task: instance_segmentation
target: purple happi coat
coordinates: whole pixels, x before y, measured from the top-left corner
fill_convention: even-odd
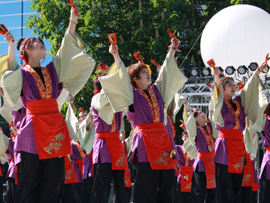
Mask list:
[[[197,127],[196,126],[197,130],[197,135],[195,139],[195,144],[197,152],[209,152],[208,145],[207,141],[204,135],[201,130]],[[203,160],[196,157],[193,167],[194,172],[195,171],[197,167],[198,165],[199,167],[199,172],[205,172],[205,168]],[[208,126],[209,124],[210,129],[213,129],[209,121],[207,124]],[[215,137],[214,140],[215,141],[216,141]]]
[[[22,119],[19,131],[15,141],[15,152],[19,152],[22,151],[34,154],[38,154],[36,145],[35,140],[34,130],[33,128],[32,117],[31,115],[27,115]],[[41,98],[39,90],[37,84],[35,80],[32,76],[26,69],[22,68],[21,70],[22,72],[23,82],[22,86],[21,99],[22,103],[25,108],[27,107],[27,103],[31,101],[40,100]],[[62,90],[62,83],[58,83],[58,78],[54,64],[51,61],[46,67],[48,70],[51,78],[52,90],[52,99],[57,99]],[[20,159],[19,154],[17,154],[15,160],[16,160],[16,164],[19,163]]]
[[[101,138],[95,138],[93,145],[93,164],[97,164],[100,157],[100,163],[111,163],[111,159],[109,153],[106,143],[105,139]],[[112,126],[113,125],[108,125],[105,121],[100,118],[98,114],[98,111],[96,110],[92,107],[93,120],[95,124],[95,132],[103,133],[107,132],[111,132]],[[118,112],[117,114],[116,112],[116,132],[119,132],[121,127],[122,116],[122,112]]]
[[[215,153],[214,157],[212,161],[216,163],[219,163],[224,165],[228,165],[228,154],[226,140],[225,138],[218,138],[215,143]],[[216,126],[215,124],[217,130],[228,129],[233,129],[235,126],[235,119],[230,109],[225,102],[226,101],[223,101],[223,105],[222,107],[221,114],[223,118],[224,122],[224,127],[222,127],[216,124]],[[239,130],[244,131],[246,124],[245,120],[246,116],[246,115],[243,108],[241,104],[241,99],[240,95],[238,96],[233,97],[233,101],[237,100],[239,103],[241,107],[241,111],[238,117],[240,124]]]

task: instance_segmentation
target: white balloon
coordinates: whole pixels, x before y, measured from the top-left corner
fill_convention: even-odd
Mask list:
[[[221,66],[224,70],[228,66],[233,66],[237,69],[241,65],[247,66],[252,62],[256,62],[260,65],[265,60],[266,54],[270,52],[270,15],[265,11],[257,7],[249,5],[235,5],[226,8],[214,15],[207,24],[203,32],[201,40],[201,53],[205,66],[208,66],[206,62],[213,58],[217,66]]]

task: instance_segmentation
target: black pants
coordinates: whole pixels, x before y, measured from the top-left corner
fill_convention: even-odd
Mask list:
[[[243,177],[243,173],[239,174],[233,173],[229,173],[228,170],[228,166],[223,164],[215,163],[216,183],[216,199],[218,203],[226,203],[231,202],[229,203],[234,203],[238,202],[240,197],[241,191],[242,181]]]
[[[257,199],[258,191],[253,191],[252,194],[252,203],[257,203]]]
[[[91,177],[87,177],[87,178],[83,180],[82,191],[81,197],[81,201],[79,202],[84,203],[90,203],[91,201],[91,195],[93,187],[93,178]]]
[[[177,187],[178,187],[177,194],[177,203],[188,203],[189,195],[190,197],[190,192],[181,192],[181,184],[178,184]]]
[[[130,202],[132,195],[132,187],[125,187],[125,191],[127,200],[127,202]],[[115,184],[113,184],[113,203],[117,203],[116,197],[116,193]]]
[[[8,180],[7,195],[7,203],[15,203],[15,197],[16,189],[17,185],[15,185],[15,179],[9,177]]]
[[[166,170],[153,170],[151,167],[149,162],[140,162],[142,163],[137,163],[137,171],[134,188],[134,195],[133,202],[136,203],[172,203],[174,202],[174,198],[175,182],[174,184],[175,176],[175,171],[174,169]]]
[[[270,201],[270,180],[265,179],[264,182],[265,180],[265,186],[264,190],[263,203],[269,203]]]
[[[38,155],[32,154],[25,152],[21,152],[21,163],[18,164],[18,183],[16,191],[15,200],[16,203],[49,203],[59,203],[62,195],[65,178],[64,161],[64,157],[60,158],[55,158],[43,160],[39,160]]]
[[[71,184],[64,184],[64,188],[63,192],[62,199],[61,203],[79,203],[79,196],[80,195],[76,194],[75,188],[73,183]]]
[[[241,190],[241,194],[239,203],[252,203],[252,197],[253,193],[252,191],[252,187],[242,187]]]
[[[124,179],[124,170],[112,170],[111,166],[112,167],[110,163],[97,163],[99,164],[94,164],[94,181],[92,193],[92,198],[91,202],[96,203],[108,203],[111,187],[112,179],[114,180],[116,189],[116,199],[118,203],[126,203],[127,201],[125,192]]]
[[[188,203],[205,203],[203,202],[210,203],[214,203],[215,201],[215,189],[207,189],[206,187],[207,185],[206,176],[205,172],[199,172],[199,167],[198,165],[196,169],[193,173],[192,182],[191,191]]]

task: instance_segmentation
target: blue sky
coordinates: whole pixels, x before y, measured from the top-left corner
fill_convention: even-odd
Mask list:
[[[36,36],[32,31],[31,29],[27,29],[25,28],[27,24],[27,18],[30,14],[34,14],[37,12],[35,11],[30,9],[31,2],[27,0],[5,0],[0,0],[0,24],[3,24],[10,30],[14,37],[16,41],[21,37],[21,21],[22,1],[23,1],[23,11],[24,15],[23,16],[23,37],[29,37]],[[0,55],[7,53],[8,49],[8,45],[5,41],[3,35],[0,35]],[[52,58],[53,57],[48,54],[47,54],[45,59],[46,59],[44,63],[41,65],[45,65],[51,62]],[[45,45],[48,52],[50,49],[50,43],[46,40],[44,40]],[[21,63],[21,60],[19,58],[19,53],[16,48],[16,58],[18,63]]]

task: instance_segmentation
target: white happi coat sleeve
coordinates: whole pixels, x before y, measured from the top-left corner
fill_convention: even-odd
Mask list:
[[[245,113],[252,122],[256,122],[259,117],[263,114],[264,114],[264,111],[268,104],[268,101],[265,93],[265,89],[259,77],[255,74],[253,74],[253,75],[247,82],[241,92],[241,105],[243,106]]]
[[[8,137],[6,137],[1,131],[0,134],[0,155],[1,163],[4,164],[7,162],[8,158],[6,154],[5,154],[8,149],[9,140]]]
[[[222,84],[220,84],[219,93],[218,90],[215,84],[214,89],[211,97],[210,106],[210,110],[212,111],[211,118],[210,118],[212,122],[222,127],[224,127],[225,124],[221,113],[222,108],[223,104],[223,91]]]
[[[1,65],[0,70],[3,70],[0,73],[1,78],[0,85],[2,88],[4,92],[6,100],[9,105],[10,109],[16,111],[20,109],[22,107],[17,105],[20,99],[21,92],[22,88],[22,76],[21,67],[17,62],[15,58],[14,59],[8,69],[2,67],[7,67],[7,62],[8,64],[7,57],[6,59],[2,61]],[[1,58],[4,56],[0,56],[0,60],[1,62]]]
[[[92,151],[94,139],[95,139],[95,135],[96,133],[92,126],[90,124],[90,129],[88,132],[86,129],[87,119],[84,119],[79,126],[79,131],[78,135],[79,141],[81,146],[87,153],[88,154]]]
[[[61,47],[56,55],[53,60],[54,65],[58,76],[59,83],[63,82],[63,88],[64,88],[74,96],[81,90],[89,78],[95,66],[95,60],[88,55],[84,50],[86,46],[79,36],[75,33],[75,38],[67,31],[62,41]]]
[[[66,123],[69,131],[70,137],[70,138],[76,141],[78,139],[78,135],[77,131],[79,123],[79,122],[70,104],[68,102],[68,107],[66,115]]]
[[[189,138],[188,139],[189,141],[192,146],[195,146],[195,141],[194,141],[197,135],[197,127],[195,119],[193,115],[193,113],[189,113],[189,116],[188,113],[187,114],[186,109],[184,109],[183,113],[183,117],[186,128],[186,130],[188,134]]]
[[[183,96],[182,96],[178,93],[176,93],[173,99],[169,105],[168,110],[169,115],[173,116],[172,117],[173,123],[175,123],[175,119],[177,114],[181,108],[183,104],[186,100],[187,99]]]
[[[253,133],[252,124],[250,120],[246,117],[246,124],[245,129],[243,133],[244,137],[244,140],[246,151],[249,155],[250,154],[252,149],[253,141]]]
[[[168,53],[159,73],[158,77],[155,83],[161,95],[164,105],[164,115],[168,114],[167,113],[167,110],[168,106],[172,100],[175,95],[185,83],[187,79],[181,72],[178,67],[174,58],[170,53]],[[165,125],[167,124],[167,120],[166,116],[164,116],[164,121]]]
[[[182,146],[186,152],[188,156],[189,156],[191,160],[195,159],[197,156],[197,151],[195,146],[191,144],[190,139],[187,139],[186,142],[184,142]]]

